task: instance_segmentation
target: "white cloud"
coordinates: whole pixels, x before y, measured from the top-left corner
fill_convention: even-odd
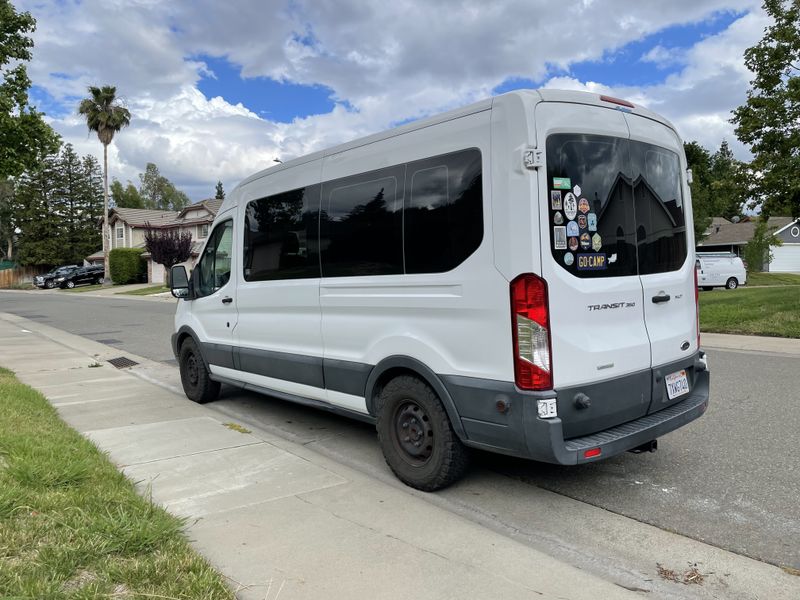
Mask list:
[[[679,57],[684,68],[658,85],[644,88],[609,88],[601,82],[578,82],[566,77],[550,78],[545,85],[612,93],[652,107],[677,123],[686,137],[714,147],[724,136],[733,141],[727,113],[743,99],[749,77],[741,58],[743,49],[757,40],[765,23],[755,0],[675,0],[669,4],[612,0],[571,5],[529,0],[434,2],[415,0],[264,0],[174,2],[106,0],[72,2],[21,0],[17,7],[31,11],[38,20],[31,78],[71,108],[89,84],[114,83],[134,114],[132,126],[116,137],[111,158],[111,175],[131,180],[151,161],[195,199],[212,194],[218,177],[230,188],[249,173],[270,164],[273,157],[288,158],[485,97],[508,77],[543,80],[554,70],[579,61],[600,59],[608,52],[671,25],[702,20],[721,10],[752,11],[721,34],[705,39]],[[199,55],[224,57],[241,67],[243,74],[330,87],[336,100],[354,108],[337,105],[330,113],[302,118],[288,125],[263,119],[249,109],[218,98],[207,99],[195,88],[199,78],[209,72]],[[53,125],[82,152],[102,152],[75,116],[56,119]],[[659,65],[674,56],[660,46],[641,58]]]

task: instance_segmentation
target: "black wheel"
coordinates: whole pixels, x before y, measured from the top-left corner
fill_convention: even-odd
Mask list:
[[[102,284],[103,279],[97,279],[93,281],[94,285],[98,285]]]
[[[220,383],[211,380],[196,344],[192,338],[187,338],[181,346],[179,354],[179,362],[182,385],[186,395],[190,400],[202,404],[216,399],[220,390]]]
[[[736,289],[738,286],[738,281],[736,278],[732,277],[727,280],[726,285],[727,288],[733,290],[731,289]]]
[[[65,287],[69,289],[73,289],[75,286],[75,282],[70,280],[65,283]]]
[[[704,290],[702,291],[709,291],[713,290],[713,287],[711,286],[705,286],[701,288]]]
[[[55,286],[55,281],[51,279],[45,282],[45,288],[49,289],[53,289]]]
[[[422,381],[412,376],[399,376],[385,386],[377,400],[376,411],[377,417],[376,430],[386,462],[398,478],[409,486],[425,491],[433,491],[446,487],[463,476],[469,465],[469,452],[455,434],[443,405],[432,389]]]

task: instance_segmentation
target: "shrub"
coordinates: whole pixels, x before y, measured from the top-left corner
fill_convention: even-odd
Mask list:
[[[136,283],[146,276],[147,267],[145,260],[141,256],[144,251],[142,248],[117,248],[111,250],[109,254],[110,277],[114,284]]]

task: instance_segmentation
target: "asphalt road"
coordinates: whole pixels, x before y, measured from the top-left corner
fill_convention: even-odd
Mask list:
[[[800,439],[800,393],[795,375],[800,365],[800,358],[777,354],[708,350],[712,379],[712,401],[706,416],[659,440],[659,452],[639,455],[627,454],[580,467],[562,467],[479,453],[472,475],[477,481],[481,472],[499,473],[514,481],[549,490],[713,545],[777,565],[800,568],[800,460],[794,447]],[[1,293],[0,311],[17,314],[155,360],[175,365],[169,344],[174,304],[121,298],[101,299],[63,293],[22,294]],[[313,445],[350,464],[370,471],[383,466],[372,427],[285,402],[227,389],[214,408]],[[462,505],[475,500],[466,496],[477,493],[467,485],[446,490],[443,495]],[[480,509],[495,517],[502,510],[500,498],[488,496]]]

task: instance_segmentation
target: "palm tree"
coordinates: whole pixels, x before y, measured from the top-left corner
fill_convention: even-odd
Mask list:
[[[109,258],[109,252],[110,240],[108,228],[108,172],[107,149],[115,134],[130,124],[131,115],[129,110],[116,102],[116,86],[105,86],[101,87],[89,86],[90,97],[82,100],[78,108],[78,113],[86,118],[89,131],[94,131],[103,145],[104,151],[104,192],[103,241],[104,264],[105,274],[104,285],[108,284],[110,275]]]

